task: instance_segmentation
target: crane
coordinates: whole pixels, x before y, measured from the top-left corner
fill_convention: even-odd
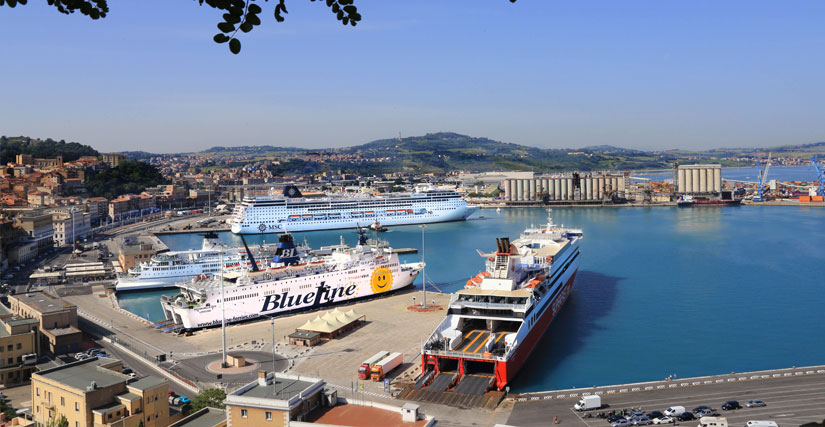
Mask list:
[[[760,165],[758,153],[755,151],[755,157],[756,167],[759,174],[758,177],[758,184],[756,197],[753,198],[754,201],[764,201],[763,195],[764,191],[764,186],[767,180],[768,172],[769,168],[771,164],[771,152],[769,154],[763,170]]]
[[[819,161],[815,155],[811,160],[812,165],[817,174],[817,178],[819,185],[818,191],[818,195],[825,195],[825,168],[820,168]]]

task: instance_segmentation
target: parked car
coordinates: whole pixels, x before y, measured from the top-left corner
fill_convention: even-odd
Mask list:
[[[123,367],[122,373],[128,375],[134,372],[133,371],[131,368],[125,367],[124,369]]]
[[[710,408],[705,408],[707,409],[703,409],[694,415],[698,418],[705,417],[716,417],[720,415],[719,413],[714,410]]]
[[[687,411],[686,410],[684,406],[677,406],[679,405],[670,407],[664,411],[664,414],[668,416],[678,416],[683,413]]]
[[[76,353],[74,357],[77,360],[84,360],[89,358],[92,357],[85,353]]]
[[[696,418],[693,413],[689,412],[683,412],[683,413],[677,416],[676,418],[680,421],[686,421],[695,420]]]
[[[632,425],[637,426],[649,425],[652,423],[651,422],[650,418],[646,415],[642,415],[642,416],[637,417],[632,421]]]
[[[674,423],[675,419],[673,417],[665,416],[661,416],[663,417],[658,417],[653,419],[653,424],[665,424]]]
[[[620,419],[615,421],[611,423],[611,427],[626,427],[630,425],[630,423],[627,419],[623,418]]]
[[[663,417],[665,415],[660,411],[652,411],[647,413],[647,415],[653,420],[657,418]]]
[[[179,405],[183,405],[191,402],[191,401],[188,397],[184,396],[182,396],[178,398],[178,403]]]
[[[738,401],[728,401],[723,404],[722,403],[721,409],[724,410],[732,410],[741,409],[742,407],[739,403]]]
[[[133,372],[132,372],[128,374],[129,378],[136,378],[137,376],[137,374]]]
[[[712,409],[708,406],[703,405],[697,407],[692,410],[693,413],[696,414],[703,410],[708,409]]]
[[[636,418],[646,414],[645,413],[641,411],[632,411],[634,412],[629,412],[624,415],[627,420],[632,422],[635,418]]]
[[[746,407],[750,408],[755,407],[765,407],[766,405],[767,404],[763,401],[758,399],[752,399],[754,400],[750,400],[746,403]]]
[[[624,419],[624,417],[620,415],[616,414],[610,416],[606,419],[608,423],[612,423],[620,419]]]

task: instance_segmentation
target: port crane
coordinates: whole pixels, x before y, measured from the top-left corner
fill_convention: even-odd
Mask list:
[[[818,189],[818,195],[825,195],[825,167],[820,167],[818,158],[815,155],[811,160],[812,165],[817,174],[817,178],[819,186]]]
[[[759,157],[757,152],[755,152],[755,157],[756,167],[759,174],[758,177],[758,182],[756,198],[754,196],[753,201],[764,201],[763,195],[765,191],[764,187],[767,180],[768,172],[769,168],[771,164],[771,153],[769,153],[764,169],[762,169],[759,161]]]

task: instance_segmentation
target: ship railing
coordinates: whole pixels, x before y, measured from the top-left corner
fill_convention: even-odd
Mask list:
[[[479,302],[469,301],[463,300],[465,301],[459,301],[451,302],[450,307],[453,308],[473,308],[484,309],[507,310],[517,311],[521,312],[526,311],[530,304],[517,304],[501,303]]]
[[[493,361],[506,361],[506,356],[495,356],[491,354],[485,353],[469,353],[454,351],[425,349],[423,353],[438,356],[448,357],[463,358],[481,359]]]

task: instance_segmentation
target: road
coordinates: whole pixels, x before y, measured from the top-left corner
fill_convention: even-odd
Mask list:
[[[796,426],[810,422],[823,422],[825,418],[825,374],[808,375],[763,379],[657,390],[634,392],[602,396],[603,402],[612,409],[639,408],[644,411],[663,410],[674,405],[684,405],[688,410],[701,405],[706,405],[718,410],[724,401],[737,400],[743,405],[750,399],[761,399],[768,404],[764,408],[745,408],[733,411],[720,411],[731,426],[743,426],[748,420],[772,420],[783,426]],[[602,418],[583,418],[572,409],[575,399],[543,399],[537,401],[517,402],[508,421],[508,425],[519,426],[548,425],[548,421],[557,415],[563,424],[577,426],[606,427],[610,425]],[[697,425],[696,421],[680,423],[680,425]]]

